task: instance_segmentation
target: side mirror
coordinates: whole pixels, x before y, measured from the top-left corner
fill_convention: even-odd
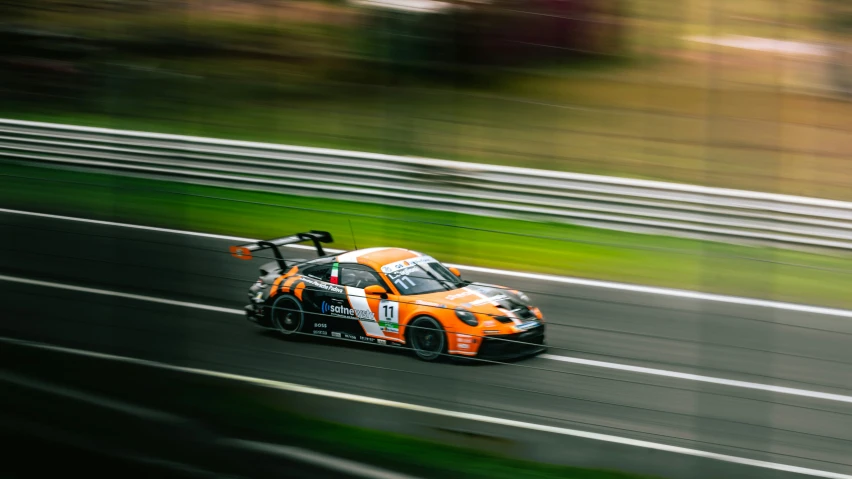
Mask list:
[[[379,285],[369,285],[364,290],[366,295],[379,296],[384,299],[387,298],[387,292],[383,286]]]
[[[449,267],[448,269],[455,275],[460,278],[461,276],[461,274],[459,270],[455,267]]]

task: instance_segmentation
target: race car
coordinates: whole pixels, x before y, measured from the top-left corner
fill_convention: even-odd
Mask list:
[[[231,254],[238,259],[249,260],[260,250],[271,249],[275,260],[260,267],[260,277],[249,289],[245,311],[246,319],[262,327],[276,330],[288,337],[303,334],[409,348],[422,360],[433,361],[449,356],[460,356],[491,360],[505,360],[535,355],[545,350],[543,314],[523,292],[496,285],[477,283],[463,280],[457,268],[445,266],[431,256],[407,249],[392,247],[374,247],[349,251],[339,254],[325,254],[322,244],[333,242],[330,232],[312,230],[280,238],[230,247]],[[309,260],[285,260],[278,247],[311,241],[319,257]]]

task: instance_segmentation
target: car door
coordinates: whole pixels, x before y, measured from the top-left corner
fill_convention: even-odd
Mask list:
[[[303,270],[301,280],[305,286],[301,294],[301,299],[306,315],[306,326],[305,331],[312,334],[340,338],[344,337],[343,332],[349,332],[345,337],[349,339],[357,339],[356,333],[359,329],[353,329],[352,321],[347,317],[348,304],[346,299],[345,288],[340,285],[331,283],[333,263],[328,263],[308,266]]]
[[[339,265],[339,284],[345,287],[349,302],[354,309],[364,333],[368,338],[374,338],[381,343],[388,340],[393,341],[399,341],[399,299],[391,292],[393,291],[377,273],[368,266],[356,263],[345,263]],[[371,285],[381,285],[388,293],[386,299],[375,295],[367,295],[364,290]],[[373,342],[371,339],[365,340]]]

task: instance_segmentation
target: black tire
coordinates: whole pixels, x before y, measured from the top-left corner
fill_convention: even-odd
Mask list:
[[[406,332],[406,337],[408,345],[412,349],[419,359],[426,361],[436,361],[444,358],[447,352],[448,343],[446,334],[440,323],[434,318],[427,316],[420,316],[413,319],[408,325]]]
[[[298,300],[292,295],[282,294],[273,301],[270,313],[270,321],[273,328],[283,335],[288,337],[297,336],[301,332],[304,322],[304,312],[302,306]]]

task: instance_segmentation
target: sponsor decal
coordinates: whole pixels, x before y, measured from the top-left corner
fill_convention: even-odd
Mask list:
[[[408,274],[400,271],[406,269],[410,271],[415,271],[420,269],[415,267],[416,265],[431,262],[437,262],[434,258],[425,255],[423,256],[398,261],[382,266],[381,271],[387,274],[391,273]]]
[[[458,335],[457,336],[457,341],[460,343],[471,343],[472,341],[472,337],[468,335],[464,335],[460,334]]]
[[[321,330],[315,330],[314,329],[313,334],[320,335],[326,335],[328,334],[327,331]]]
[[[468,344],[458,344],[458,348],[461,349],[469,349],[470,347],[470,345]]]
[[[359,336],[359,339],[362,341],[371,342],[375,342],[377,341],[376,338],[369,337],[365,336]]]
[[[473,291],[465,291],[461,293],[452,294],[447,296],[446,297],[447,300],[453,300],[475,294],[477,294]]]
[[[420,270],[416,267],[410,267],[403,269],[392,272],[386,273],[391,280],[395,281],[402,277],[411,275],[413,273],[418,273]]]
[[[485,327],[489,327],[497,325],[495,324],[497,323],[493,320],[488,320],[483,322],[483,326]]]
[[[357,340],[358,338],[357,336],[347,333],[343,333],[344,337],[347,339],[353,340]]]
[[[360,320],[370,320],[375,321],[375,317],[371,310],[366,310],[356,309],[341,305],[336,305],[323,301],[321,307],[321,312],[324,314],[329,314],[336,316],[350,318],[356,318]]]
[[[386,345],[387,343],[387,341],[382,339],[379,339],[377,340],[378,344]]]
[[[327,324],[325,323],[315,323],[314,326],[316,328],[327,328]]]
[[[302,277],[303,281],[308,284],[315,288],[322,289],[334,293],[343,294],[344,292],[343,288],[326,283],[313,280],[306,277]]]
[[[331,335],[332,337],[341,338],[341,333],[337,332],[332,332]]]

